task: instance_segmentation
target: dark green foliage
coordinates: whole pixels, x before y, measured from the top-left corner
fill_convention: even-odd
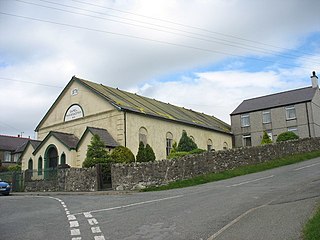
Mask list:
[[[106,163],[110,161],[110,156],[105,148],[105,145],[98,135],[93,135],[90,145],[88,145],[88,147],[85,161],[83,162],[82,166],[86,168],[94,166],[99,163]]]
[[[155,161],[156,158],[154,152],[152,148],[149,144],[147,144],[145,149],[145,153],[147,161]]]
[[[118,146],[112,151],[111,156],[113,162],[116,163],[130,163],[135,161],[135,158],[133,154],[129,148],[122,146]]]
[[[182,152],[174,151],[176,152],[171,151],[168,157],[168,159],[174,159],[183,157],[187,155],[194,154],[200,154],[204,152],[205,152],[207,151],[202,149],[196,148],[198,149],[195,149],[189,152]]]
[[[261,145],[270,144],[272,143],[272,141],[266,131],[264,131],[263,136],[261,143]]]
[[[21,165],[15,164],[17,165],[12,165],[8,166],[8,171],[16,172],[20,172],[21,170]]]
[[[278,135],[276,142],[281,142],[291,140],[299,139],[299,136],[294,133],[295,132],[287,131],[289,132],[285,132]]]
[[[145,149],[144,143],[141,141],[140,140],[138,151],[136,158],[137,162],[147,162],[146,158]]]
[[[320,239],[320,205],[319,205],[317,210],[313,217],[308,221],[303,230],[303,235],[304,235],[303,239],[308,240],[316,240]]]
[[[148,143],[145,147],[143,143],[144,142],[140,142],[138,152],[136,158],[138,163],[139,162],[144,162],[155,161],[156,158],[153,150],[151,146]]]
[[[189,152],[195,149],[197,149],[197,145],[196,144],[191,138],[187,136],[187,132],[185,131],[184,130],[178,144],[177,151],[182,152]]]

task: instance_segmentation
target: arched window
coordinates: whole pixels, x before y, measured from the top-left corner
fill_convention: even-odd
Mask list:
[[[207,141],[207,151],[211,151],[212,149],[212,144],[213,146],[212,142],[212,141],[213,140],[209,139]]]
[[[190,137],[191,138],[194,143],[195,141],[195,140],[193,136],[191,134]]]
[[[38,160],[38,175],[42,175],[43,165],[43,160],[41,156],[40,156]]]
[[[139,143],[142,142],[143,142],[143,143],[146,147],[147,142],[147,138],[148,132],[147,134],[147,129],[143,127],[142,126],[139,130]]]
[[[65,153],[62,153],[62,154],[60,158],[60,163],[61,165],[65,165],[66,163],[66,157]]]
[[[223,144],[223,148],[224,150],[228,149],[228,145],[227,142],[224,142]]]
[[[167,157],[170,153],[172,148],[173,140],[173,136],[171,132],[167,132],[166,137],[166,155]]]
[[[30,158],[28,162],[28,168],[29,176],[32,177],[33,175],[33,160]]]

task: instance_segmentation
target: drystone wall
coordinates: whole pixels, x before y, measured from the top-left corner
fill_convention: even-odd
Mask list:
[[[97,171],[95,167],[90,168],[72,168],[58,169],[57,172],[56,177],[50,179],[36,180],[32,180],[25,176],[25,191],[31,192],[42,191],[72,191],[76,192],[85,191],[98,191],[98,182]]]
[[[112,178],[112,188],[115,190],[131,190],[142,189],[149,186],[158,186],[167,184],[173,181],[191,178],[200,175],[214,172],[215,173],[246,165],[250,165],[264,162],[290,155],[320,150],[320,138],[307,138],[298,140],[253,147],[238,148],[213,152],[208,152],[201,154],[186,156],[180,159],[166,160],[144,163],[120,164],[113,165],[111,170]]]

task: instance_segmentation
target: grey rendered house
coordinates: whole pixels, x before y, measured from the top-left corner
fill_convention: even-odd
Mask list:
[[[265,130],[274,142],[279,134],[288,131],[294,132],[302,138],[313,137],[320,137],[320,95],[318,83],[318,78],[314,71],[312,77],[311,75],[312,86],[264,96],[245,100],[230,114],[231,118],[231,128],[234,135],[234,141],[233,143],[235,147],[250,146],[255,146],[260,145]]]

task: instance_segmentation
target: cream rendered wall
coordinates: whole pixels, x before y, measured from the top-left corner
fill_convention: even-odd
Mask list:
[[[40,140],[44,139],[49,132],[53,130],[67,133],[71,133],[80,138],[87,126],[101,127],[105,128],[110,125],[113,126],[117,124],[110,124],[111,120],[109,118],[115,117],[118,112],[115,108],[104,99],[93,92],[75,80],[70,86],[65,89],[65,93],[61,97],[56,103],[54,108],[48,113],[48,115],[39,128],[38,135],[38,139]],[[84,117],[82,118],[66,122],[64,122],[64,118],[67,111],[69,107],[74,104],[80,105],[83,111]],[[73,96],[72,97],[71,91],[74,89],[78,89],[78,94]],[[107,129],[111,131],[113,130],[112,135],[114,134],[117,135],[116,128],[112,129]]]
[[[133,153],[136,156],[138,150],[139,142],[139,129],[144,126],[148,132],[147,140],[148,144],[152,147],[155,153],[157,160],[166,159],[166,136],[167,132],[171,132],[173,136],[173,140],[178,143],[181,137],[183,130],[187,131],[188,136],[193,136],[194,139],[199,148],[203,149],[207,149],[207,143],[208,139],[211,139],[213,144],[212,149],[219,150],[223,149],[224,143],[225,141],[230,149],[232,146],[232,139],[231,135],[218,132],[195,127],[188,125],[167,121],[136,114],[132,113],[126,113],[126,126],[127,146]]]
[[[33,161],[34,163],[34,156],[32,154],[34,150],[34,149],[31,144],[28,144],[28,145],[23,154],[21,157],[21,169],[23,170],[27,170],[28,168],[28,162],[30,159],[30,157]],[[34,164],[33,166],[35,166]]]

